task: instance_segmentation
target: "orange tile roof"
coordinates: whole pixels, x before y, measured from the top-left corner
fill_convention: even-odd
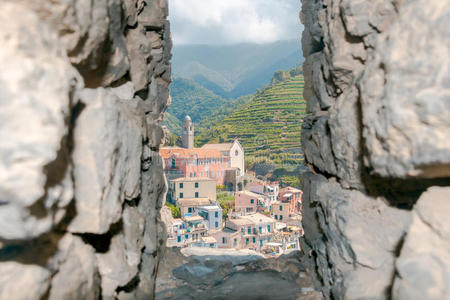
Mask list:
[[[179,156],[181,158],[190,158],[193,156],[199,158],[220,158],[225,157],[220,151],[212,149],[193,148],[189,149],[181,148],[168,147],[164,147],[160,149],[160,153],[163,158],[169,158],[173,155]]]

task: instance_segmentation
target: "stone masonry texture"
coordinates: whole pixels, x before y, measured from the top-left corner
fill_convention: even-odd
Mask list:
[[[171,43],[167,0],[4,0],[0,13],[0,129],[0,281],[0,299],[153,299],[156,271],[165,233],[158,220],[158,212],[164,200],[166,186],[158,151],[163,135],[161,123],[163,114],[169,102]]]
[[[309,113],[302,127],[302,144],[310,171],[300,177],[303,185],[304,213],[303,222],[305,233],[302,243],[310,269],[315,276],[316,285],[327,299],[449,299],[450,285],[450,246],[449,242],[450,208],[450,33],[450,6],[442,0],[303,0],[300,17],[305,27],[302,38],[305,82],[304,95]]]

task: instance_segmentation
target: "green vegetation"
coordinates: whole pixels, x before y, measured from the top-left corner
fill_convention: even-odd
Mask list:
[[[175,206],[167,202],[164,204],[171,209],[172,217],[175,218],[181,218],[181,211],[179,207],[175,207]]]
[[[170,132],[175,134],[180,135],[181,133],[181,123],[179,119],[173,115],[168,111],[167,110],[164,114],[164,120],[163,125],[167,126],[169,128]]]
[[[240,105],[236,110],[208,128],[200,132],[196,139],[196,145],[215,142],[228,142],[238,137],[246,152],[246,159],[247,169],[253,170],[258,174],[271,174],[273,180],[283,180],[297,186],[297,181],[290,176],[296,176],[298,170],[297,168],[303,161],[303,155],[300,147],[301,121],[305,115],[306,104],[303,98],[304,81],[299,69],[293,71],[277,72],[273,81],[278,83],[262,89],[247,103]]]
[[[223,119],[230,115],[235,111],[241,106],[249,103],[254,97],[254,95],[249,95],[247,96],[242,96],[237,99],[229,100],[226,104],[222,105],[219,109],[213,112],[211,116],[205,118],[196,126],[195,131],[197,136],[208,136],[210,129],[214,127],[215,124],[221,123]],[[197,138],[195,142],[196,148],[204,144],[204,140],[200,142]],[[224,140],[219,138],[219,142],[224,142]]]
[[[172,103],[167,110],[164,125],[168,126],[169,130],[174,133],[179,135],[181,132],[182,121],[186,115],[190,115],[194,123],[198,124],[203,119],[210,116],[228,101],[218,96],[189,79],[175,78],[171,85],[171,89]]]
[[[231,195],[227,192],[218,192],[217,195],[217,200],[222,208],[223,209],[222,214],[223,214],[223,218],[225,221],[228,217],[228,214],[230,210],[230,209],[234,209],[234,199],[235,201],[234,195]]]

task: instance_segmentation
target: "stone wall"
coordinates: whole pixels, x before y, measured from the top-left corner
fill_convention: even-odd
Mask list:
[[[0,181],[0,299],[107,299],[152,298],[160,248],[164,243],[164,232],[158,221],[158,211],[163,202],[166,186],[158,150],[163,135],[161,120],[169,101],[171,41],[166,0],[11,0],[2,2],[0,14]]]
[[[415,0],[411,1],[391,0],[303,0],[301,18],[305,28],[302,38],[304,56],[305,96],[310,114],[305,120],[302,130],[302,145],[311,171],[301,177],[304,190],[304,224],[306,236],[301,243],[309,259],[311,269],[316,275],[316,283],[327,298],[366,299],[445,299],[450,293],[450,238],[450,187],[450,125],[450,10],[448,4],[440,0]]]

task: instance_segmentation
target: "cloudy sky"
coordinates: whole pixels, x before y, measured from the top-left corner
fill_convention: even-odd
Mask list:
[[[173,40],[175,44],[228,44],[246,42],[266,43],[278,40],[300,39],[300,33],[303,28],[299,20],[299,12],[301,8],[300,0],[169,0],[169,10]]]

